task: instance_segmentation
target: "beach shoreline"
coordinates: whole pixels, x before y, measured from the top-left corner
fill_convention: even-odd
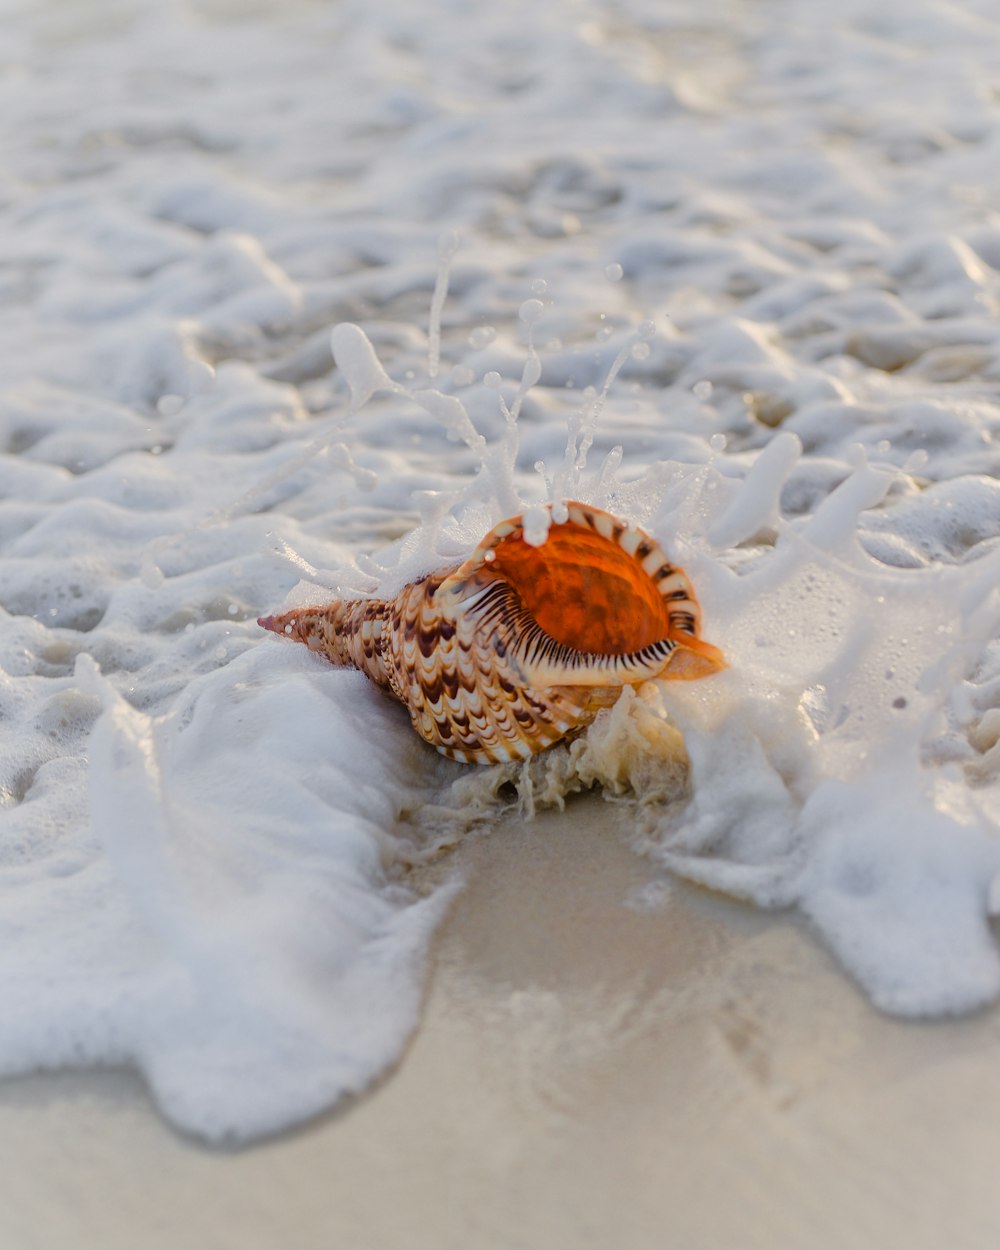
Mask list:
[[[528,823],[511,815],[490,831],[468,837],[454,856],[467,881],[435,939],[421,1024],[398,1065],[368,1093],[288,1134],[237,1150],[211,1149],[178,1135],[158,1115],[137,1077],[125,1071],[39,1075],[0,1084],[0,1243],[6,1250],[171,1247],[184,1243],[255,1250],[280,1244],[344,1246],[357,1250],[484,1248],[694,1247],[910,1246],[984,1247],[1000,1216],[990,1162],[1000,1129],[1000,1021],[993,1010],[953,1021],[903,1022],[876,1013],[793,912],[765,913],[673,880],[665,882],[629,848],[621,810],[590,794]]]

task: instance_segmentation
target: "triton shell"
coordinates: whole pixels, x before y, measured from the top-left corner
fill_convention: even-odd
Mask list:
[[[461,762],[495,763],[530,756],[588,725],[600,709],[615,702],[622,687],[654,679],[689,679],[709,675],[725,665],[720,651],[700,638],[700,608],[688,579],[648,534],[586,504],[568,503],[565,522],[552,521],[545,541],[538,547],[525,541],[521,516],[498,524],[463,564],[411,583],[390,600],[345,600],[259,619],[259,624],[324,654],[333,663],[357,668],[404,703],[417,732],[442,753]]]

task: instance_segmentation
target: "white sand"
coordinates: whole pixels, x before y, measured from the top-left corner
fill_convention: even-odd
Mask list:
[[[460,848],[470,881],[438,936],[423,1024],[400,1066],[370,1096],[287,1137],[234,1153],[213,1152],[174,1135],[155,1112],[137,1078],[120,1074],[43,1076],[0,1085],[0,1245],[6,1250],[200,1246],[249,1250],[280,1245],[361,1250],[646,1247],[989,1247],[1000,1221],[994,1162],[1000,1141],[1000,1031],[995,1013],[944,1023],[906,1024],[877,1015],[798,921],[786,915],[769,916],[682,885],[673,885],[661,911],[639,913],[623,900],[648,880],[648,868],[615,832],[615,808],[586,798],[527,826],[513,822]]]

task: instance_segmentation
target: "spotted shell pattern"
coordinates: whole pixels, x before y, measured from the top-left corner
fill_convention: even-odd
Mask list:
[[[615,702],[622,687],[650,680],[706,676],[725,665],[720,651],[700,638],[700,608],[689,581],[650,536],[591,506],[575,502],[566,505],[566,521],[552,521],[545,541],[539,547],[526,542],[521,516],[497,524],[463,564],[408,584],[392,599],[343,600],[259,619],[263,627],[308,645],[336,664],[358,668],[406,706],[415,730],[442,753],[461,762],[491,763],[527,758],[588,725],[601,708]]]

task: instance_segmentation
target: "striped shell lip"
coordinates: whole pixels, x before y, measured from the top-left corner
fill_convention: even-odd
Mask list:
[[[505,615],[513,620],[520,642],[515,653],[526,671],[540,684],[598,684],[619,675],[624,684],[658,675],[674,656],[672,678],[705,676],[724,666],[723,654],[700,638],[701,610],[687,577],[648,534],[593,506],[572,502],[563,523],[553,522],[544,543],[537,547],[526,543],[520,516],[500,523],[483,539],[470,558],[442,583],[437,596],[457,602],[479,591],[476,605],[485,625],[495,626]]]
[[[567,503],[565,521],[552,520],[545,540],[539,547],[526,542],[520,516],[497,524],[464,563],[409,584],[391,599],[344,600],[259,618],[263,628],[308,645],[336,665],[358,668],[406,707],[415,730],[442,753],[462,762],[492,763],[526,758],[583,729],[628,686],[652,679],[690,679],[709,675],[725,665],[720,651],[700,637],[701,610],[689,580],[649,535],[588,504]]]

